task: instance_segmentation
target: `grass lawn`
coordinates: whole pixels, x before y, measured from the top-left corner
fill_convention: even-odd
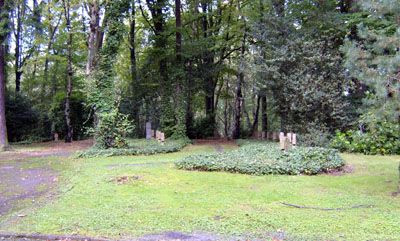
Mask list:
[[[62,193],[40,206],[26,211],[26,217],[14,219],[0,227],[0,232],[86,235],[94,237],[123,238],[133,238],[139,235],[169,231],[177,231],[187,233],[210,233],[230,236],[243,235],[252,239],[270,239],[279,234],[289,240],[328,240],[400,240],[400,196],[394,197],[390,194],[397,190],[399,156],[369,156],[350,154],[341,154],[355,172],[339,176],[324,175],[312,176],[253,176],[237,174],[177,170],[172,163],[186,155],[205,152],[215,152],[215,147],[207,145],[189,145],[181,152],[148,156],[128,156],[71,160],[69,165],[64,165],[59,186]],[[362,204],[375,204],[370,208],[361,208],[337,211],[326,211],[310,209],[299,209],[282,205],[280,201],[306,206],[329,208],[345,207]],[[220,144],[224,150],[235,149],[232,145]]]

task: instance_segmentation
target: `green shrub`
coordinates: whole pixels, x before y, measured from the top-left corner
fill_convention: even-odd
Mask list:
[[[345,161],[339,156],[336,150],[318,147],[299,147],[292,149],[288,153],[280,150],[277,143],[263,142],[254,142],[239,140],[238,144],[242,146],[239,150],[214,154],[204,154],[188,156],[180,160],[175,163],[176,167],[180,169],[207,171],[221,171],[254,175],[282,174],[293,175],[304,174],[309,175],[313,175],[341,168],[345,165]]]
[[[88,150],[79,152],[74,156],[77,158],[88,158],[102,156],[111,156],[134,155],[148,155],[160,153],[167,153],[179,151],[184,147],[190,143],[190,139],[185,139],[175,140],[167,139],[164,146],[160,144],[155,140],[148,140],[138,141],[138,144],[134,141],[133,145],[129,144],[127,148],[121,148],[99,149],[95,147]]]
[[[365,132],[357,131],[348,131],[345,133],[337,132],[335,138],[332,140],[331,147],[339,150],[343,152],[354,152],[368,154],[380,154],[384,155],[393,154],[400,154],[399,128],[398,124],[394,124],[384,119],[381,120],[371,116],[370,114],[367,114],[360,119],[366,125]]]
[[[94,130],[93,130],[96,143],[95,145],[96,149],[122,148],[128,148],[128,142],[126,138],[134,129],[134,124],[128,119],[128,115],[123,114],[118,111],[118,109],[115,109],[108,113],[99,113],[99,122]]]

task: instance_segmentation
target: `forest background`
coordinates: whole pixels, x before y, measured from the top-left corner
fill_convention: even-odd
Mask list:
[[[61,0],[0,0],[0,122],[0,147],[5,150],[9,142],[53,140],[56,134],[67,142],[94,136],[98,148],[123,147],[127,144],[124,137],[145,137],[145,122],[151,122],[153,127],[162,131],[170,138],[205,138],[221,136],[235,139],[256,136],[261,132],[281,131],[298,133],[301,142],[307,145],[332,145],[340,150],[386,154],[399,153],[400,91],[400,3],[395,0],[374,1],[338,0],[177,0],[173,1],[163,0]]]

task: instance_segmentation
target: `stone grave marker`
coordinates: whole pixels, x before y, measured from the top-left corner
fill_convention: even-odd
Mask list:
[[[164,145],[165,141],[165,136],[163,132],[162,133],[161,131],[160,136],[161,145]]]
[[[285,149],[285,140],[286,138],[284,133],[282,132],[281,131],[279,137],[280,145],[280,149],[283,150]]]
[[[297,136],[298,135],[294,134],[292,136],[292,147],[295,148],[296,148],[297,144]]]
[[[291,145],[290,141],[288,137],[285,137],[284,140],[284,150],[285,152],[289,152],[290,148],[291,150]]]
[[[151,139],[151,122],[146,122],[146,139]]]
[[[288,132],[290,133],[287,133],[287,137],[289,141],[289,143],[292,143],[292,133]]]

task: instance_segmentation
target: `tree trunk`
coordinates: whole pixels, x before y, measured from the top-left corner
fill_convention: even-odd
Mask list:
[[[177,128],[176,132],[179,136],[186,135],[186,115],[185,110],[183,107],[184,98],[182,90],[182,84],[184,77],[184,69],[182,53],[182,37],[181,30],[182,32],[181,13],[181,0],[175,0],[175,6],[176,28],[176,60],[178,68],[176,82],[177,104],[177,108],[175,108],[176,115],[177,119]]]
[[[68,65],[67,70],[68,74],[67,75],[67,89],[65,103],[65,114],[67,130],[67,134],[66,137],[65,142],[69,143],[72,142],[72,137],[73,131],[71,122],[70,111],[70,98],[72,90],[72,79],[73,75],[72,68],[72,55],[71,57],[72,46],[73,36],[71,27],[70,16],[70,0],[66,0],[67,2],[66,4],[64,0],[63,0],[64,6],[64,13],[66,21],[66,24],[69,36],[67,44]]]
[[[259,96],[258,95],[257,102],[257,106],[255,112],[253,114],[253,120],[252,131],[254,138],[257,133],[258,135],[257,131],[258,133],[258,121],[259,117],[260,101],[261,97]]]
[[[93,1],[88,4],[89,8],[90,25],[89,29],[88,44],[88,57],[86,65],[86,73],[87,77],[89,77],[95,65],[95,57],[97,52],[101,46],[102,44],[102,38],[100,41],[99,18],[99,14],[100,8],[99,4],[97,0]]]
[[[137,75],[136,58],[135,34],[136,28],[136,24],[135,17],[136,13],[135,4],[135,0],[131,0],[131,13],[129,42],[130,44],[130,52],[131,70],[131,74],[132,80],[131,84],[132,92],[132,103],[133,107],[134,121],[136,126],[135,133],[136,131],[136,136],[139,137],[141,129],[139,124],[140,120],[139,105],[139,96]]]
[[[241,115],[241,111],[242,93],[242,86],[244,78],[244,75],[243,70],[239,70],[240,72],[237,79],[236,90],[236,92],[234,104],[234,118],[232,136],[233,139],[237,139],[240,138]],[[241,49],[241,60],[239,60],[245,62],[244,57],[245,52],[246,34],[246,25],[244,25],[244,31]]]
[[[1,33],[0,38],[0,151],[2,151],[7,150],[8,146],[7,133],[6,121],[5,108],[5,55],[4,43],[6,36],[5,31],[6,33],[5,29],[2,29]],[[0,0],[0,23],[3,24],[6,19],[7,19],[8,15],[4,16],[3,10],[4,11],[5,0]],[[3,25],[2,24],[2,28],[7,28],[7,25]]]
[[[268,123],[267,108],[267,104],[266,91],[264,88],[262,91],[261,103],[262,121],[262,132],[268,132]]]
[[[22,27],[21,7],[20,4],[22,3],[17,3],[16,10],[16,14],[17,20],[16,18],[17,25],[15,33],[15,55],[14,53],[15,61],[14,65],[15,71],[15,88],[16,92],[20,92],[20,86],[22,73],[20,63],[21,56],[20,55],[20,48],[21,50],[20,42]]]

